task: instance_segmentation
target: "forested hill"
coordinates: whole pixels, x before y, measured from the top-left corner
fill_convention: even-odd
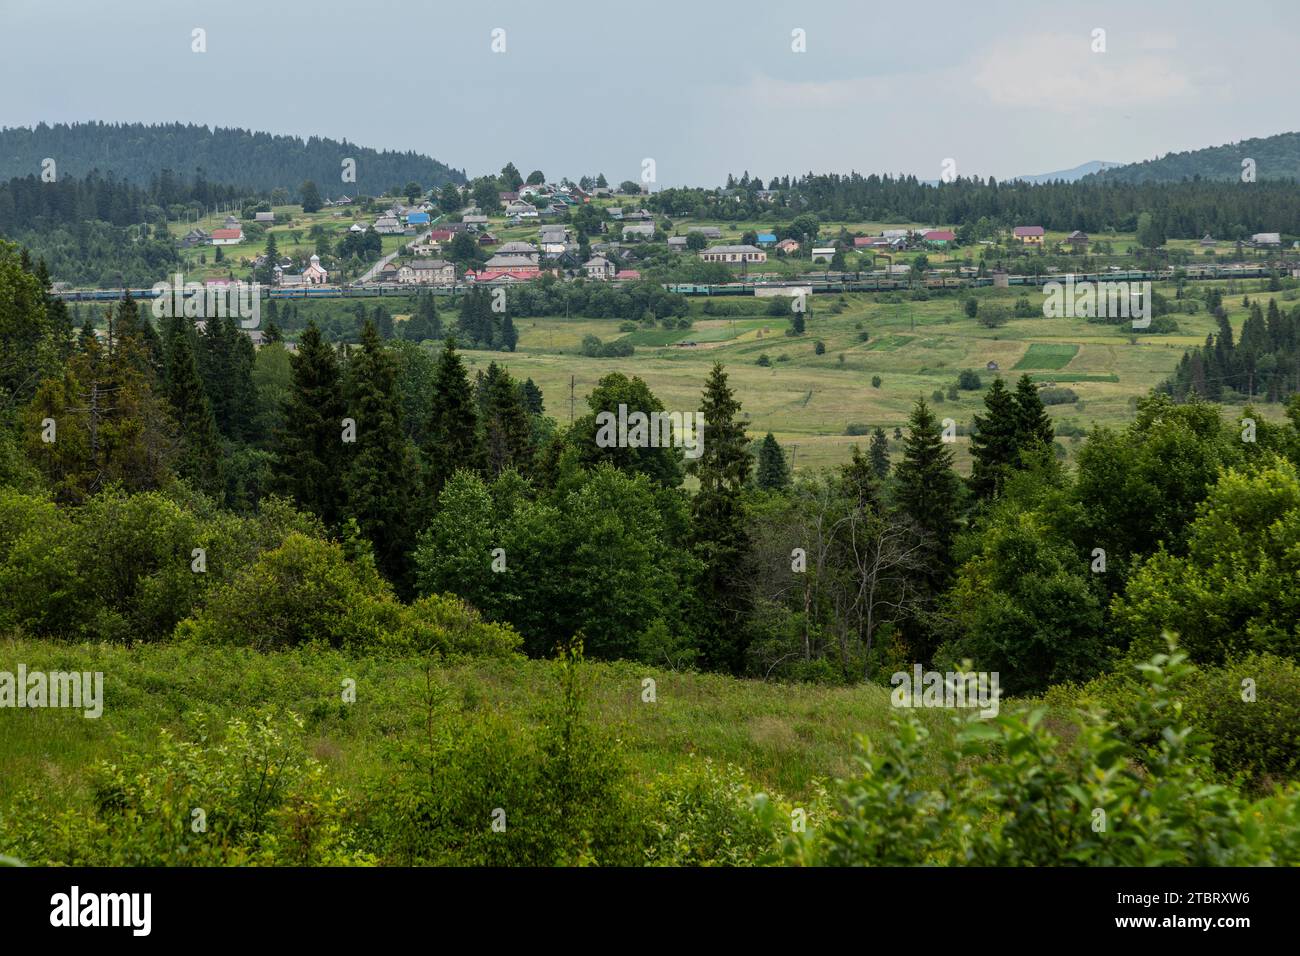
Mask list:
[[[191,124],[112,124],[95,122],[0,129],[0,180],[40,173],[43,159],[54,158],[58,175],[83,177],[93,169],[142,186],[166,169],[189,178],[200,168],[209,182],[268,192],[280,186],[295,193],[305,180],[314,180],[326,198],[342,194],[372,194],[413,181],[427,187],[466,181],[465,173],[419,153],[383,151],[315,136],[308,139],[235,128],[214,128]],[[340,177],[344,158],[356,160],[356,183],[344,183]]]
[[[1159,158],[1109,169],[1084,177],[1083,182],[1164,183],[1195,179],[1241,181],[1243,159],[1254,159],[1256,178],[1260,180],[1279,180],[1300,179],[1300,133],[1290,132],[1266,137],[1243,140],[1237,143],[1169,154]]]

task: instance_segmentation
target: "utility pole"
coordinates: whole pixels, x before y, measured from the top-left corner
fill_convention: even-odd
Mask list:
[[[574,375],[571,375],[570,388],[570,425],[572,426],[574,419],[575,397],[574,392],[576,379]]]

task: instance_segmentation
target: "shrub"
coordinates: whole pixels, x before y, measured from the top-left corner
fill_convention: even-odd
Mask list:
[[[982,382],[980,377],[977,372],[967,369],[959,373],[957,384],[959,389],[964,390],[979,390],[982,386]]]
[[[850,423],[846,425],[844,434],[847,436],[862,436],[870,434],[872,430],[870,425],[862,423]]]
[[[1044,405],[1072,404],[1078,402],[1078,395],[1072,389],[1064,387],[1048,387],[1038,389],[1038,396]]]
[[[1262,789],[1274,782],[1293,780],[1300,774],[1300,667],[1291,661],[1268,654],[1256,654],[1218,668],[1207,669],[1188,687],[1188,718],[1206,731],[1213,740],[1213,765],[1226,775],[1244,774],[1250,786]],[[1253,693],[1253,700],[1243,699]]]
[[[179,637],[219,643],[244,644],[263,650],[319,641],[334,647],[368,644],[384,631],[397,630],[402,622],[402,609],[372,565],[348,562],[341,545],[292,533],[280,547],[260,555],[253,565],[214,593],[199,614],[182,622],[177,631]]]
[[[878,753],[872,740],[864,740],[860,774],[836,787],[841,813],[787,843],[788,859],[809,864],[862,865],[906,863],[989,866],[1095,865],[1108,866],[1195,865],[1203,866],[1292,865],[1300,861],[1300,793],[1294,790],[1253,803],[1206,778],[1209,744],[1185,720],[1171,687],[1189,678],[1190,669],[1183,654],[1172,649],[1141,666],[1145,683],[1122,726],[1096,711],[1076,714],[1077,730],[1068,745],[1046,728],[1044,707],[968,721],[944,756],[949,772],[944,789],[930,789],[917,781],[925,752],[926,731],[909,710]]]
[[[648,797],[648,841],[644,851],[646,863],[663,866],[739,866],[778,861],[786,829],[777,806],[786,803],[758,793],[735,765],[718,766],[707,758],[701,763],[694,763],[659,776],[651,784]]]
[[[155,746],[129,751],[114,762],[99,762],[91,773],[93,799],[89,806],[69,808],[57,820],[25,818],[9,821],[9,840],[28,860],[72,866],[111,866],[366,865],[374,860],[353,846],[342,795],[326,787],[321,764],[306,754],[302,720],[293,714],[277,715],[263,709],[249,721],[234,717],[217,736],[200,723],[194,740],[182,740],[163,729]]]
[[[878,375],[874,375],[871,380],[871,384],[873,388],[880,388],[882,383],[882,378]]]

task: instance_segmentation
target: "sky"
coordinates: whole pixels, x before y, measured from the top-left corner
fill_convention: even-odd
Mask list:
[[[644,160],[653,159],[654,187],[720,184],[729,172],[763,177],[808,172],[909,173],[938,180],[948,159],[957,174],[1005,177],[1066,169],[1091,160],[1128,162],[1300,128],[1291,72],[1300,26],[1300,5],[1290,0],[1256,0],[1247,6],[1205,2],[1034,0],[951,2],[662,0],[622,2],[483,0],[453,4],[435,0],[118,0],[0,0],[0,61],[6,65],[0,127],[76,121],[187,122],[336,138],[381,149],[414,149],[473,175],[497,171],[510,160],[525,174],[538,167],[552,180],[602,172],[614,183],[641,178]],[[206,52],[194,52],[194,29],[205,31]]]

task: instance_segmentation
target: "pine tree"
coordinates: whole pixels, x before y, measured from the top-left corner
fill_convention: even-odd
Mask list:
[[[970,450],[973,461],[970,487],[977,496],[984,499],[992,498],[999,492],[1008,472],[1018,464],[1019,445],[1017,440],[1018,412],[1015,398],[1006,388],[1002,379],[998,376],[985,394],[984,401],[987,414],[975,416],[976,433],[971,437]]]
[[[485,379],[485,393],[483,407],[483,432],[486,471],[494,477],[511,467],[525,476],[532,472],[534,451],[532,429],[520,390],[514,380],[504,370],[496,369],[494,374]]]
[[[345,472],[346,510],[373,545],[377,565],[402,593],[409,589],[409,555],[415,541],[411,510],[415,503],[415,466],[411,448],[403,429],[393,360],[388,354],[373,323],[367,322],[362,330],[360,350],[349,364],[347,394],[349,411],[356,422],[356,441]]]
[[[887,436],[881,427],[877,426],[872,435],[869,448],[869,454],[872,471],[879,480],[884,480],[888,476],[890,468],[890,462]]]
[[[521,387],[522,394],[525,406],[530,415],[541,416],[544,412],[544,402],[542,390],[529,377]]]
[[[950,564],[950,548],[956,529],[958,509],[959,479],[952,467],[952,452],[943,444],[940,426],[924,399],[918,399],[909,420],[904,442],[903,460],[895,467],[896,490],[895,497],[900,511],[925,535],[934,570],[930,577],[933,582],[942,581]]]
[[[518,339],[518,334],[511,318],[508,313],[502,317],[500,337],[501,341],[501,348],[505,351],[514,352]]]
[[[700,457],[689,463],[690,472],[698,478],[700,486],[692,502],[691,546],[702,565],[699,591],[701,603],[709,617],[701,626],[702,655],[707,665],[737,672],[743,667],[748,642],[743,631],[744,607],[741,600],[744,563],[750,550],[740,497],[752,467],[744,425],[739,420],[740,403],[736,400],[721,363],[714,365],[707,381],[703,397],[704,431]]]
[[[315,322],[310,322],[301,336],[297,351],[291,354],[292,385],[284,410],[284,424],[276,436],[276,470],[279,487],[301,507],[313,512],[329,526],[335,525],[342,516],[343,420],[347,416],[338,359],[333,347],[323,341]]]
[[[789,467],[782,448],[769,431],[759,445],[756,481],[758,488],[765,490],[783,490],[789,487],[791,477]]]
[[[180,452],[175,465],[177,473],[182,477],[190,479],[197,488],[211,495],[220,495],[224,488],[220,439],[212,409],[204,389],[188,336],[176,335],[169,345],[167,396],[179,428]]]
[[[435,499],[446,482],[458,468],[476,469],[482,460],[479,441],[477,404],[463,363],[455,348],[455,340],[448,337],[434,373],[428,446],[423,450],[427,467],[425,484],[430,499]]]
[[[879,481],[874,465],[868,456],[864,456],[856,443],[852,449],[850,462],[840,467],[840,480],[845,491],[854,503],[856,508],[879,512],[881,504]]]
[[[1023,451],[1039,446],[1052,447],[1055,437],[1052,421],[1042,401],[1037,388],[1028,374],[1023,374],[1019,380],[1014,394],[1017,421],[1016,438],[1019,448]]]

